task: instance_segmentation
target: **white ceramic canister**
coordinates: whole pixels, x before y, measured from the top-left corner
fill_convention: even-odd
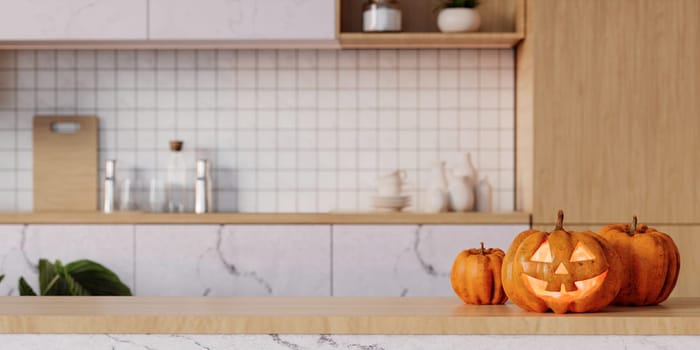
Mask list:
[[[401,31],[402,16],[400,7],[397,0],[368,0],[363,9],[363,31],[368,32],[396,32]]]

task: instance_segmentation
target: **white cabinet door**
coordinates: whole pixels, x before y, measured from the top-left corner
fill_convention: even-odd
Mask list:
[[[105,39],[124,40],[147,39],[147,0],[0,0],[1,7],[0,16],[0,40],[101,40]]]
[[[149,34],[151,39],[217,40],[234,39],[242,40],[277,39],[299,39],[318,40],[335,38],[335,0],[167,0],[150,0]]]

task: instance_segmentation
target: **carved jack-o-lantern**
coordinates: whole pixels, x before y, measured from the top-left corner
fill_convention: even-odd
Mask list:
[[[620,289],[622,273],[620,258],[603,238],[591,232],[570,232],[563,229],[563,212],[560,211],[555,229],[550,233],[533,230],[523,232],[515,238],[504,259],[502,276],[504,289],[510,300],[519,306],[529,311],[544,312],[550,309],[557,313],[596,311],[608,305],[615,297]]]

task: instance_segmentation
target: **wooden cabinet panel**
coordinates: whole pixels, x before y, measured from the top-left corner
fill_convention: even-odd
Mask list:
[[[30,1],[3,1],[5,9],[0,12],[0,40],[101,40],[105,39],[126,40],[146,39],[147,33],[147,0],[113,0],[105,1],[83,0],[34,0]]]
[[[150,0],[149,29],[150,39],[183,40],[270,39],[335,39],[335,1],[329,0],[290,1],[252,0],[229,1],[223,0]]]
[[[700,225],[651,225],[655,228],[670,235],[679,249],[681,260],[681,266],[678,283],[670,297],[700,297],[700,277],[700,255],[697,254],[697,247],[700,247]],[[576,231],[588,230],[596,232],[604,225],[596,225],[592,224],[584,225],[567,225],[565,222],[565,229]],[[542,230],[549,232],[553,229],[554,224],[541,224],[533,226],[535,229]]]
[[[564,209],[571,223],[601,223],[625,220],[636,212],[644,221],[671,223],[700,223],[700,114],[700,20],[700,0],[592,0],[586,1],[530,0],[532,21],[528,29],[528,40],[534,37],[534,95],[533,99],[534,121],[533,219],[535,223],[550,222],[558,209]]]

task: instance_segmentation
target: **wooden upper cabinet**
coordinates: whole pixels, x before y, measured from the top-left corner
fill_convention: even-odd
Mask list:
[[[573,223],[604,223],[627,222],[635,212],[645,223],[700,223],[700,69],[700,1],[694,0],[592,0],[582,1],[532,0],[528,14],[533,16],[526,41],[532,40],[534,60],[533,111],[534,124],[533,219],[535,223],[553,223],[558,209],[565,210],[567,221]]]
[[[261,40],[269,39],[335,40],[336,0],[279,1],[267,0],[241,0],[237,1],[219,0],[150,0],[149,39],[160,40]]]
[[[49,0],[13,1],[5,0],[3,9],[0,13],[0,40],[9,41],[54,40],[141,40],[147,38],[147,0],[106,0],[102,1],[88,0]]]

